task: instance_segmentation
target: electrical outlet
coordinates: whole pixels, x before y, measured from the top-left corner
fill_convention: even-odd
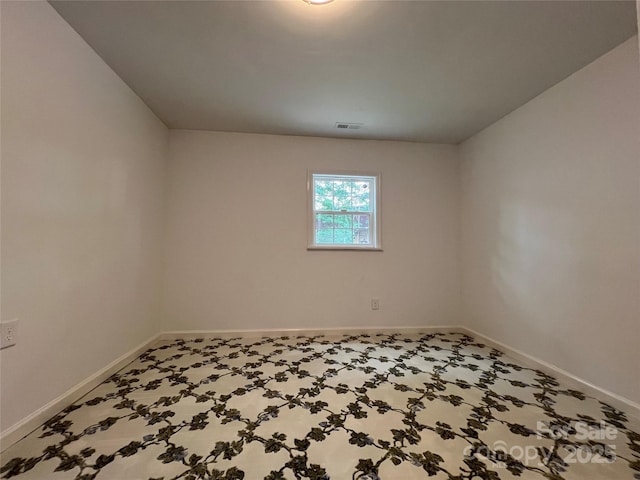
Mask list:
[[[372,299],[371,300],[371,309],[374,310],[379,310],[380,308],[380,304],[379,299],[374,299],[376,298]]]
[[[14,319],[9,321],[3,322],[0,323],[0,349],[1,349],[15,345],[17,343],[18,327],[18,319]]]

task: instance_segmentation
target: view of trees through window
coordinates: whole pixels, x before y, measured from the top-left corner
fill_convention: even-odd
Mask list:
[[[370,177],[350,176],[341,177],[330,175],[313,175],[313,182],[314,191],[315,239],[315,244],[354,245],[372,245],[371,232],[375,190],[374,178]]]

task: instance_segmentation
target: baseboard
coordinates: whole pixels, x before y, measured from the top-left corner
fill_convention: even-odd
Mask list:
[[[461,333],[465,331],[464,327],[456,325],[443,325],[439,326],[427,326],[417,327],[411,326],[397,327],[381,327],[377,326],[367,327],[341,327],[312,329],[306,328],[272,329],[255,329],[201,330],[166,331],[159,334],[159,340],[193,339],[207,337],[211,338],[216,337],[220,338],[239,337],[286,336],[345,335],[352,335],[369,334],[369,335],[394,333],[403,334],[428,333],[441,332]]]
[[[361,334],[416,333],[441,332],[463,333],[478,339],[484,343],[503,352],[513,358],[528,366],[542,371],[556,378],[570,387],[595,397],[609,404],[614,407],[640,419],[640,405],[624,397],[597,386],[550,363],[491,338],[465,326],[457,325],[441,325],[439,326],[409,327],[352,327],[321,329],[274,329],[183,331],[168,331],[160,333],[160,340],[190,339],[206,337],[251,337],[281,335],[302,335],[306,336],[319,335]]]
[[[165,331],[154,336],[112,362],[108,365],[11,427],[0,433],[0,452],[30,433],[50,418],[96,387],[114,373],[121,369],[157,342],[180,339],[192,339],[206,337],[217,337],[226,338],[233,337],[290,336],[381,334],[397,333],[402,334],[429,333],[463,333],[475,338],[492,347],[502,351],[509,356],[529,367],[537,369],[555,377],[568,386],[584,392],[595,397],[628,414],[640,419],[640,405],[624,397],[599,387],[558,367],[466,327],[458,325],[442,325],[444,326],[402,327],[353,327],[318,329],[293,328],[287,329],[206,330],[198,331]]]
[[[637,419],[640,419],[640,404],[624,397],[597,386],[557,366],[514,348],[506,344],[466,327],[462,327],[462,331],[486,344],[503,352],[526,366],[537,369],[554,377],[566,385],[575,389],[583,392],[588,395],[593,396],[619,410],[621,410]]]
[[[453,326],[433,326],[429,327],[354,327],[323,329],[276,329],[184,331],[168,331],[157,334],[123,355],[42,407],[7,429],[0,433],[0,453],[39,427],[46,421],[83,396],[139,356],[157,342],[163,340],[188,339],[207,337],[248,337],[278,335],[324,335],[340,334],[413,333],[443,331],[461,331],[461,327]]]
[[[0,433],[0,453],[39,427],[46,421],[89,392],[105,380],[139,356],[158,340],[159,335],[157,334],[128,352],[124,354],[109,364],[42,407],[4,431]]]

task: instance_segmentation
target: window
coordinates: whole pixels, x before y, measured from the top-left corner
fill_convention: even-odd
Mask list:
[[[381,250],[380,217],[380,175],[349,172],[318,172],[310,171],[308,176],[309,230],[308,249],[346,249]]]

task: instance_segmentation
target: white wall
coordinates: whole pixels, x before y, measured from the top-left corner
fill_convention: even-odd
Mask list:
[[[1,319],[20,318],[20,344],[0,352],[1,429],[6,429],[162,329],[256,329],[465,324],[629,398],[640,401],[640,381],[637,372],[637,342],[640,335],[640,202],[638,60],[636,37],[463,144],[459,150],[454,146],[185,131],[168,130],[45,2],[0,2],[2,27],[2,143],[2,276]],[[384,252],[306,251],[306,172],[308,168],[372,169],[382,171]],[[163,191],[167,155],[170,159],[169,191]],[[381,299],[381,311],[370,311],[370,298]],[[459,265],[463,266],[463,308],[461,313]],[[162,224],[166,192],[168,221]],[[158,295],[164,274],[164,301]],[[464,234],[460,240],[460,210]]]
[[[170,131],[170,179],[168,200],[167,265],[164,293],[167,329],[226,329],[317,328],[363,326],[413,326],[458,323],[459,291],[457,256],[458,232],[458,164],[455,146],[190,131]],[[332,168],[379,171],[382,175],[382,204],[383,252],[306,251],[306,169]],[[370,311],[370,298],[380,298],[381,310]]]
[[[462,292],[464,322],[484,334],[554,364],[600,386],[639,402],[638,345],[640,333],[640,74],[638,62],[638,40],[636,36],[462,144]]]
[[[1,351],[1,429],[6,429],[157,332],[155,321],[158,305],[161,237],[163,226],[163,189],[167,149],[167,129],[52,8],[47,2],[1,2],[2,79],[2,153],[2,320],[20,318],[19,344]]]

